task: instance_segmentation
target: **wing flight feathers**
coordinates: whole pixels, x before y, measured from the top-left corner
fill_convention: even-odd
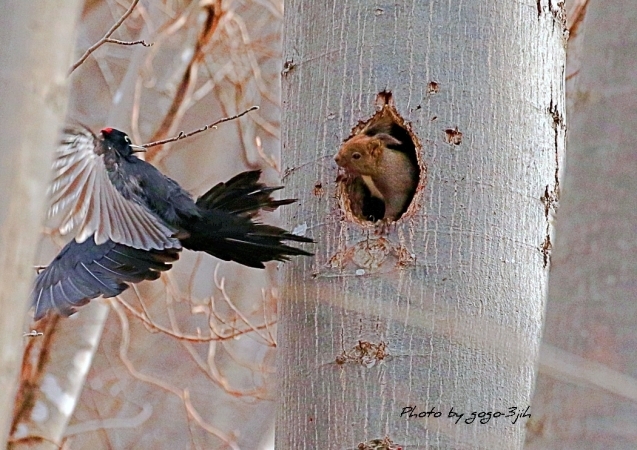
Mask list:
[[[110,180],[97,137],[87,129],[66,128],[64,132],[61,142],[55,153],[54,170],[54,178],[49,190],[51,203],[48,216],[52,217],[62,213],[63,218],[59,227],[60,233],[64,235],[76,230],[76,241],[80,244],[93,235],[97,246],[109,240],[138,249],[149,250],[161,250],[181,247],[179,240],[174,237],[176,230],[170,227],[141,204],[125,198],[117,189]]]

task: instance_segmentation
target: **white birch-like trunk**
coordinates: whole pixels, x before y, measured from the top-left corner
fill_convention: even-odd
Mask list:
[[[280,392],[276,441],[278,449],[459,448],[515,449],[522,446],[527,418],[492,417],[486,424],[464,422],[475,412],[523,412],[530,405],[546,287],[549,215],[557,185],[557,168],[564,146],[564,39],[561,8],[553,1],[398,2],[293,0],[286,4],[283,82],[282,159],[287,193],[299,197],[299,207],[287,209],[287,226],[307,225],[307,235],[316,239],[314,259],[299,259],[286,266],[278,332]],[[337,194],[335,153],[357,123],[372,117],[378,93],[390,90],[397,110],[420,140],[419,157],[428,172],[408,213],[397,224],[380,231],[351,222],[340,210]],[[406,407],[414,414],[433,412],[427,417],[408,417]],[[451,409],[464,417],[448,418]]]
[[[47,325],[42,331],[43,335],[25,349],[20,387],[16,398],[11,439],[13,443],[11,450],[30,449],[36,441],[40,450],[59,448],[65,432],[83,388],[86,376],[91,366],[102,332],[109,309],[107,305],[101,302],[93,302],[84,308],[84,312],[69,319],[54,316],[46,319]]]
[[[537,414],[527,436],[527,449],[631,449],[637,447],[635,420],[637,396],[637,301],[637,256],[635,234],[637,219],[637,194],[635,126],[637,39],[637,12],[633,1],[616,0],[609,2],[589,2],[585,22],[578,24],[579,44],[578,60],[570,59],[572,77],[570,87],[568,152],[564,173],[563,191],[556,223],[556,244],[550,278],[545,330],[534,402]]]
[[[52,334],[42,344],[28,350],[25,366],[29,367],[32,376],[23,375],[15,410],[13,439],[17,442],[13,446],[15,450],[30,448],[34,437],[42,438],[39,448],[56,448],[60,445],[85,383],[86,377],[94,358],[110,308],[103,300],[98,300],[83,308],[80,313],[70,318],[53,318],[54,322],[46,329],[45,334]],[[108,111],[107,125],[120,129],[126,129],[133,96],[132,92],[126,94],[125,100],[113,104]],[[129,51],[137,55],[131,59],[136,63],[127,67],[127,73],[135,74],[147,48],[140,47],[131,47]],[[81,66],[72,75],[75,88],[80,83],[86,67]],[[129,85],[134,85],[134,78],[131,74],[130,79]],[[78,114],[72,109],[70,114]],[[72,97],[71,101],[78,101]]]
[[[19,2],[4,2],[0,16],[0,86],[2,100],[0,104],[0,127],[2,131],[2,148],[0,154],[0,267],[0,307],[3,312],[0,316],[0,443],[6,443],[12,416],[17,377],[22,355],[23,329],[34,272],[33,263],[40,229],[44,215],[46,197],[45,193],[51,167],[51,155],[66,108],[66,78],[73,42],[72,38],[79,2],[75,0],[56,2],[39,1]]]

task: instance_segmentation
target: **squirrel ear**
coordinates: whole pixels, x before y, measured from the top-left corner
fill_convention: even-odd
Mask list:
[[[374,138],[379,140],[382,144],[388,147],[395,146],[401,146],[402,142],[390,135],[385,133],[381,133],[376,135],[375,134]]]

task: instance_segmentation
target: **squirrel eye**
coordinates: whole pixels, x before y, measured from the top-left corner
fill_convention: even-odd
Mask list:
[[[352,158],[356,160],[360,159],[361,158],[361,154],[358,152],[356,152],[352,154]]]

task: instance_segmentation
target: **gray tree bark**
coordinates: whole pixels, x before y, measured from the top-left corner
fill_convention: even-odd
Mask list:
[[[523,412],[530,404],[543,310],[551,227],[549,217],[558,188],[558,166],[565,145],[563,128],[565,42],[561,7],[552,1],[475,1],[456,6],[435,2],[313,1],[290,0],[285,7],[282,132],[284,181],[288,190],[300,198],[299,208],[286,210],[288,226],[301,225],[316,240],[314,261],[305,259],[286,265],[278,334],[280,391],[276,440],[277,448],[460,448],[521,449],[528,418],[492,417],[471,423],[472,413]],[[382,229],[353,220],[339,208],[334,155],[359,121],[372,117],[379,92],[391,91],[397,110],[420,140],[419,159],[427,167],[413,205],[397,224]],[[465,416],[449,418],[450,411]]]
[[[13,410],[13,400],[22,353],[23,329],[34,270],[33,264],[39,233],[43,218],[46,186],[49,178],[51,153],[66,109],[66,78],[73,42],[72,38],[79,0],[60,2],[33,1],[27,2],[5,2],[0,19],[0,76],[2,91],[0,106],[0,124],[3,131],[3,144],[0,160],[0,234],[0,307],[3,312],[0,317],[0,442],[6,443]]]
[[[579,23],[580,37],[578,59],[573,61],[569,42],[569,64],[576,62],[579,66],[568,70],[572,75],[570,88],[568,153],[564,174],[564,187],[556,224],[556,245],[550,277],[545,329],[536,390],[534,396],[536,415],[527,437],[527,449],[633,449],[636,442],[634,421],[637,399],[636,304],[637,253],[635,249],[635,224],[637,220],[637,178],[635,174],[635,115],[637,47],[636,12],[632,1],[616,0],[609,2],[589,2],[585,23]]]

